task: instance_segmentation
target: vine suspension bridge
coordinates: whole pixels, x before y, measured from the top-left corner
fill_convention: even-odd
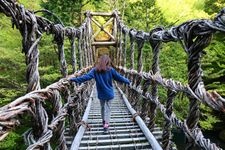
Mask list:
[[[162,27],[154,28],[149,33],[134,28],[130,29],[121,21],[117,10],[110,13],[105,13],[85,12],[86,17],[83,23],[80,27],[65,27],[62,23],[58,24],[50,21],[43,17],[37,16],[35,12],[27,10],[24,7],[13,0],[0,0],[0,12],[11,18],[13,27],[20,31],[22,38],[22,51],[25,55],[27,68],[26,77],[28,85],[27,90],[27,94],[0,108],[0,137],[3,138],[13,129],[20,124],[20,114],[31,116],[33,125],[24,135],[25,143],[28,145],[26,149],[52,149],[52,145],[61,150],[70,149],[173,149],[177,148],[171,140],[171,128],[176,127],[182,129],[185,134],[187,140],[186,149],[191,149],[196,145],[202,149],[213,150],[222,149],[204,137],[198,125],[200,111],[198,106],[202,103],[218,111],[225,112],[225,99],[216,92],[208,92],[205,88],[202,78],[201,59],[203,49],[209,45],[213,34],[216,32],[225,32],[225,9],[221,10],[213,20],[209,20],[205,19],[188,21],[176,26],[166,29]],[[92,68],[96,59],[95,55],[100,52],[102,47],[109,48],[106,52],[113,60],[116,69],[133,83],[130,86],[114,83],[116,95],[112,105],[111,125],[109,134],[103,134],[101,126],[100,112],[96,96],[95,83],[92,81],[79,85],[72,83],[67,80],[68,70],[64,50],[64,42],[67,36],[71,45],[71,51],[72,67],[74,76],[79,76],[86,73]],[[160,73],[159,60],[159,56],[162,43],[167,43],[169,42],[179,42],[187,54],[188,84],[184,84],[175,80],[163,78]],[[57,45],[62,77],[59,81],[48,86],[42,89],[40,86],[40,79],[38,70],[39,54],[38,45],[44,32],[54,36],[54,41]],[[173,110],[173,102],[178,93],[184,94],[189,100],[189,109],[188,114],[184,120],[179,120]],[[151,70],[147,71],[143,71],[143,48],[144,44],[149,44],[151,48],[152,56]],[[157,108],[162,113],[165,120],[163,126],[156,125]],[[166,103],[162,103],[158,95],[159,86],[163,88],[167,93]],[[96,20],[95,16],[106,17],[108,21],[103,25]],[[102,32],[107,35],[108,39],[104,41],[96,38]],[[98,29],[95,33],[93,29],[93,23]],[[107,26],[113,30],[106,30]],[[45,9],[40,12],[49,12]]]

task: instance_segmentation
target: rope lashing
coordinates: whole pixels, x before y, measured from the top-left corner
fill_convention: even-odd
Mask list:
[[[74,73],[77,69],[76,65],[77,66],[76,48],[75,39],[78,35],[77,33],[77,29],[72,27],[68,27],[65,31],[65,35],[68,36],[69,40],[70,40],[71,48],[71,53],[72,67]]]
[[[130,29],[129,33],[130,39],[130,61],[131,65],[130,68],[133,69],[134,69],[134,45],[135,47],[134,43],[135,37],[133,33],[134,29]]]
[[[91,128],[91,126],[86,122],[82,120],[81,122],[77,123],[78,127],[81,126],[83,126],[85,129],[90,130]]]
[[[136,38],[138,50],[138,56],[137,60],[138,58],[138,63],[136,64],[138,64],[137,68],[138,72],[141,72],[143,70],[142,57],[143,53],[142,55],[143,52],[142,49],[144,45],[145,40],[144,39],[144,33],[142,31],[138,31],[136,34]]]
[[[132,122],[135,122],[135,118],[140,115],[139,112],[137,112],[133,114],[132,117]]]

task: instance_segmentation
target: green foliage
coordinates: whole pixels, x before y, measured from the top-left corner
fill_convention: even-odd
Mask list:
[[[199,122],[202,129],[209,130],[211,130],[215,127],[213,125],[218,122],[222,122],[215,116],[213,116],[209,113],[208,115],[204,114],[205,118],[204,120],[200,120]]]
[[[166,0],[168,1],[162,0],[156,0],[156,4],[160,9],[163,13],[164,16],[168,22],[173,24],[175,23],[179,24],[188,20],[200,18],[207,18],[209,17],[207,13],[202,10],[204,7],[204,0],[182,0],[184,1],[176,0]],[[174,9],[175,8],[177,9]]]
[[[225,0],[205,0],[205,4],[204,11],[208,13],[211,17],[214,17],[221,9],[225,7]]]
[[[177,117],[178,118],[182,120],[186,119],[188,115],[189,109],[189,102],[188,98],[183,95],[184,94],[179,93],[178,94],[174,100],[174,104],[173,107],[174,107],[173,109]]]
[[[72,0],[61,1],[57,0],[51,0],[45,1],[47,0],[42,0],[41,2],[41,6],[46,9],[52,12],[58,16],[62,21],[65,25],[72,25],[79,26],[81,23],[83,14],[82,13],[82,7],[89,3],[91,1],[79,0],[76,1]],[[56,17],[46,14],[44,14],[44,16],[56,23],[59,23],[59,21]]]
[[[109,12],[113,10],[113,3],[111,3],[107,0],[89,0],[89,3],[85,2],[88,3],[82,7],[82,10],[85,11],[87,10],[101,12]]]
[[[22,138],[20,133],[12,132],[10,132],[8,136],[4,140],[0,142],[0,148],[2,149],[9,150],[13,150],[17,149],[18,150],[22,150],[26,149],[26,145],[25,147],[24,142]]]
[[[0,37],[4,37],[2,38],[0,38],[1,47],[7,48],[11,51],[20,50],[18,49],[22,46],[18,45],[21,43],[18,41],[21,41],[21,37],[19,31],[16,29],[12,29],[11,20],[9,19],[12,19],[5,16],[2,14],[0,14],[0,28],[1,32],[0,33]],[[2,49],[2,48],[0,49],[1,51]]]
[[[134,1],[127,4],[126,7],[122,8],[119,9],[120,12],[122,12],[122,18],[126,23],[129,27],[134,27],[139,30],[150,31],[153,27],[161,25],[166,24],[165,19],[164,19],[162,14],[158,7],[155,4],[155,0],[150,1],[148,0],[143,0],[141,1]]]
[[[145,43],[143,47],[143,69],[146,73],[147,72],[151,69],[152,56],[153,57],[151,52],[148,51],[151,49],[149,44]]]
[[[183,49],[179,43],[175,43],[171,42],[169,43],[163,44],[162,49],[160,53],[160,66],[161,70],[160,71],[164,78],[171,78],[174,80],[179,81],[183,83],[187,83],[187,73],[188,75],[187,67],[187,56]]]
[[[25,8],[31,10],[36,10],[41,9],[40,5],[40,1],[42,0],[17,0],[20,4],[24,5]]]
[[[214,124],[222,121],[216,116],[212,114],[214,114],[211,108],[208,107],[202,104],[201,107],[202,112],[203,112],[201,116],[201,121],[200,119],[199,123],[201,127],[202,128],[206,130],[212,130],[214,128]]]
[[[19,31],[16,29],[12,29],[10,19],[2,15],[4,14],[0,14],[0,54],[1,52],[0,59],[0,94],[0,106],[1,106],[13,100],[23,93],[24,93],[25,89],[25,75],[24,77],[25,71],[24,54],[21,53],[21,37]]]
[[[203,66],[202,66],[204,73],[204,79],[207,89],[212,90],[216,90],[221,94],[224,96],[225,96],[225,54],[224,50],[225,48],[224,42],[223,42],[225,39],[223,34],[216,34],[213,41],[212,42],[206,49],[206,54],[203,58],[202,63],[203,61]]]
[[[0,141],[0,149],[3,150],[23,150],[27,148],[27,145],[24,144],[23,136],[22,136],[25,131],[29,128],[30,124],[29,119],[25,117],[23,118],[21,118],[21,125],[14,130],[12,130],[6,138],[2,141]],[[28,121],[25,121],[26,120]]]
[[[2,106],[9,103],[14,100],[18,97],[23,95],[25,91],[23,91],[18,88],[10,88],[12,89],[8,88],[1,88],[0,91],[0,98],[1,98],[0,102],[0,106]]]
[[[45,67],[41,67],[40,70],[41,80],[40,78],[41,82],[41,87],[43,88],[57,81],[61,78],[61,74],[58,72],[56,72],[55,68],[52,67],[52,66],[49,66]]]

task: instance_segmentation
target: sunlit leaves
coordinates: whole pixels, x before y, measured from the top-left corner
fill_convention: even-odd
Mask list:
[[[205,6],[204,11],[208,13],[211,17],[213,17],[221,10],[225,7],[225,0],[205,0]]]
[[[127,0],[131,3],[142,2],[142,0]]]
[[[25,6],[25,8],[32,10],[37,10],[41,8],[40,5],[40,1],[42,0],[18,0],[19,3]]]
[[[225,40],[223,34],[216,34],[213,41],[211,43],[206,49],[206,56],[205,54],[202,61],[203,63],[203,68],[204,74],[203,78],[206,84],[207,89],[211,90],[215,90],[215,89],[221,94],[224,96],[225,96],[225,50],[224,52],[225,46],[223,41]]]
[[[201,8],[205,7],[204,6],[204,0],[156,0],[156,5],[160,8],[163,13],[163,14],[168,22],[172,23],[176,22],[177,24],[191,19],[203,18],[207,18],[209,17],[207,13],[204,12]]]
[[[203,129],[210,130],[211,130],[215,127],[213,125],[216,123],[221,122],[220,118],[219,120],[217,116],[213,116],[212,113],[213,113],[212,109],[204,105],[201,105],[201,107],[204,113],[201,114],[201,120],[199,121],[200,125]]]

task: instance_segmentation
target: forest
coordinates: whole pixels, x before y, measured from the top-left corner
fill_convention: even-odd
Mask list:
[[[95,12],[111,12],[114,10],[118,10],[123,21],[129,28],[133,28],[147,32],[156,27],[170,28],[181,24],[189,20],[196,19],[213,19],[225,6],[225,0],[63,0],[16,0],[26,8],[32,11],[46,9],[52,12],[58,17],[44,13],[37,13],[36,15],[43,16],[56,23],[62,22],[66,26],[70,26],[79,27],[85,17],[84,14],[87,10]],[[26,74],[26,66],[24,54],[22,52],[21,35],[18,30],[12,28],[11,19],[0,13],[0,107],[25,94],[27,85],[25,74]],[[221,96],[225,97],[225,33],[215,33],[210,45],[204,51],[202,58],[203,80],[207,90],[211,91],[216,90]],[[160,55],[160,71],[164,78],[170,78],[187,84],[187,55],[182,47],[180,43],[171,42],[163,44]],[[44,35],[39,45],[40,57],[39,67],[41,86],[43,88],[52,83],[59,80],[61,77],[56,46],[52,42],[53,37]],[[218,138],[225,143],[225,114],[214,110],[205,105],[201,105],[201,115],[199,125],[204,132],[214,132],[218,133]],[[0,142],[0,148],[12,149],[17,146],[22,142],[21,134],[30,126],[27,124],[23,124],[11,133],[4,141]],[[177,116],[182,119],[187,115],[188,109],[188,99],[184,98],[181,94],[174,103],[174,110]],[[151,69],[151,49],[148,45],[144,45],[144,71]],[[70,58],[69,47],[65,47],[66,57]],[[165,99],[166,93],[159,90],[161,99]],[[69,68],[69,73],[72,74],[71,68]],[[162,123],[159,117],[158,124]]]

